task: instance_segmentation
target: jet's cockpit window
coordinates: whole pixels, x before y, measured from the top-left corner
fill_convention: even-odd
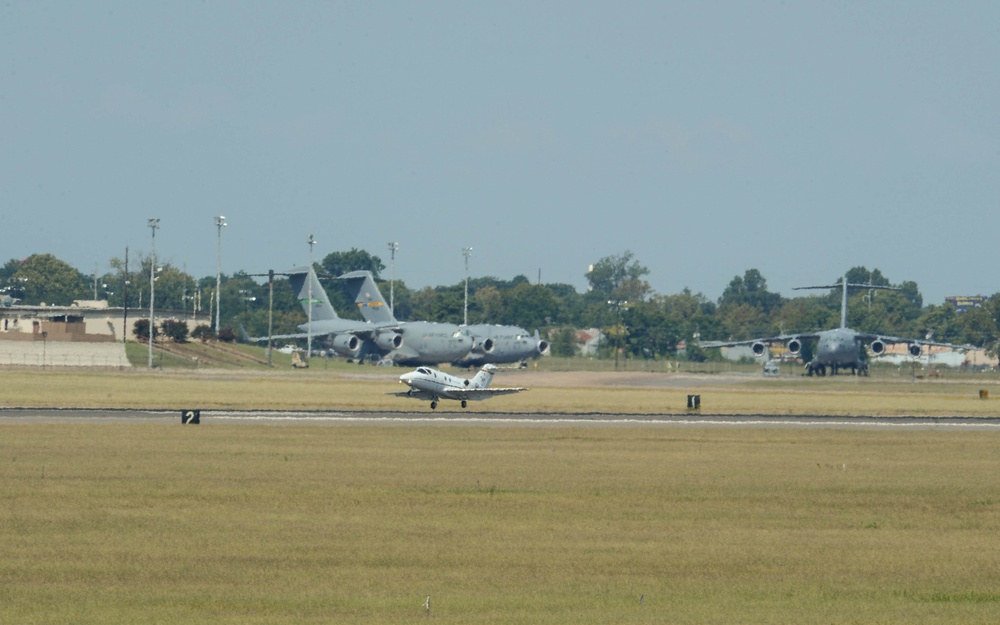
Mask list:
[[[430,370],[429,370],[425,368],[418,368],[417,371],[422,374],[426,375],[430,375],[431,374]]]

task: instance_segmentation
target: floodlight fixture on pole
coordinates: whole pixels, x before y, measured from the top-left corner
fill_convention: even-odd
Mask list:
[[[467,316],[468,308],[468,292],[469,270],[469,260],[473,247],[466,247],[461,251],[465,259],[465,279],[463,324],[468,326],[468,320]]]
[[[155,235],[156,231],[159,227],[159,218],[150,218],[146,221],[151,230],[151,237],[152,243],[151,252],[150,275],[150,297],[149,301],[150,307],[149,313],[148,342],[148,368],[153,369],[153,339],[155,323],[154,305],[155,301],[155,276],[156,262]]]
[[[398,242],[389,242],[388,245],[391,254],[390,271],[390,311],[394,312],[394,264],[395,254],[399,247]]]
[[[215,333],[217,337],[220,330],[220,304],[221,298],[220,294],[221,280],[221,229],[227,225],[225,216],[220,216],[215,217],[215,224],[217,227],[217,271],[216,275],[215,306]]]
[[[309,247],[309,262],[307,276],[308,289],[307,296],[308,300],[307,341],[307,359],[311,358],[312,330],[311,326],[312,318],[313,303],[312,284],[315,273],[313,267],[313,248],[317,241],[311,233],[306,240]]]

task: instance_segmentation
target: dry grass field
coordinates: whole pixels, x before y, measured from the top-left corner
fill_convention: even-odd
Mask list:
[[[771,380],[750,374],[713,375],[682,373],[518,370],[501,372],[493,383],[498,386],[526,386],[529,392],[469,404],[469,412],[592,412],[658,414],[685,414],[687,394],[700,394],[702,414],[808,414],[837,415],[996,416],[1000,390],[995,379],[969,379],[915,380],[896,378],[856,378],[848,376],[818,380],[790,376]],[[174,409],[362,410],[397,411],[428,410],[427,404],[390,395],[404,389],[397,381],[401,369],[342,365],[305,371],[175,370],[144,370],[99,371],[50,369],[43,371],[24,369],[2,371],[4,385],[0,406]],[[439,411],[462,411],[455,402],[442,402]],[[980,400],[980,390],[994,390],[992,399]]]
[[[595,427],[428,427],[129,424],[13,423],[0,426],[0,534],[0,623],[395,623],[425,619],[447,623],[985,623],[1000,619],[1000,438],[991,432]],[[858,380],[777,380],[642,374],[562,374],[528,371],[511,373],[501,383],[531,386],[530,392],[477,405],[471,410],[532,410],[537,403],[563,411],[624,408],[638,412],[683,412],[685,393],[700,393],[706,410],[760,412],[800,406],[820,414],[993,414],[976,392],[985,383]],[[364,369],[272,374],[199,371],[195,374],[4,371],[4,406],[29,405],[264,407],[331,409],[371,406],[425,410],[427,405],[392,397],[399,370]]]

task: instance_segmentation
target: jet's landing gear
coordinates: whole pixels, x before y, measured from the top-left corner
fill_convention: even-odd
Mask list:
[[[463,409],[467,407],[467,401],[465,400],[461,400],[461,406]]]
[[[436,400],[432,400],[430,404],[430,406],[432,410],[436,409],[437,405],[437,401]]]
[[[810,361],[806,366],[806,375],[810,377],[814,375],[821,376],[826,376],[826,367],[820,363],[814,361]]]

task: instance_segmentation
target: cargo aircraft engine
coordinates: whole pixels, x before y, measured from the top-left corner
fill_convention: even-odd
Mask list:
[[[884,353],[886,348],[885,344],[881,338],[877,338],[871,342],[870,347],[872,353],[876,355],[880,355]]]
[[[332,341],[332,347],[334,351],[343,356],[352,358],[356,358],[360,352],[362,344],[360,339],[356,335],[350,334],[339,334],[334,337]]]
[[[495,341],[491,338],[487,338],[481,341],[477,341],[473,347],[471,352],[478,354],[488,354],[492,353],[495,347]]]
[[[787,346],[787,350],[791,355],[796,356],[800,353],[802,346],[802,342],[798,337],[794,337],[788,341]]]
[[[384,332],[376,335],[374,341],[379,348],[386,351],[390,351],[398,349],[403,345],[403,336],[397,332]]]
[[[911,356],[916,357],[921,356],[921,345],[914,343],[908,346],[908,350]]]
[[[752,351],[755,356],[762,356],[765,352],[767,348],[767,344],[760,342],[754,342],[751,347]]]

